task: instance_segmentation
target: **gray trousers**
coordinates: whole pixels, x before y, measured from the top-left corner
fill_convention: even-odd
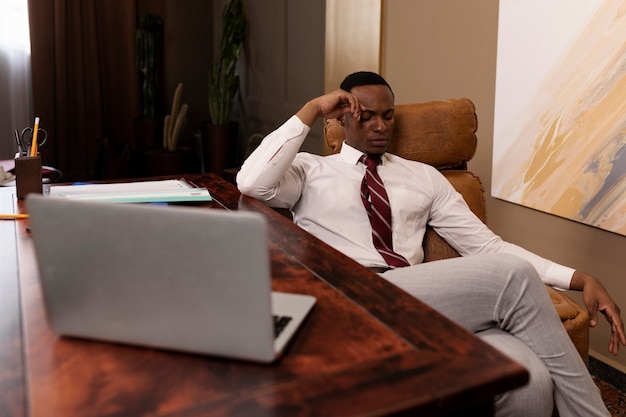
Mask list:
[[[496,416],[512,416],[551,417],[554,405],[558,409],[560,417],[577,416],[581,417],[610,416],[603,402],[599,391],[562,324],[542,282],[533,266],[523,259],[508,254],[490,254],[445,260],[391,270],[380,275],[390,282],[403,289],[525,366],[530,374],[530,381],[526,386],[508,392],[496,398]]]

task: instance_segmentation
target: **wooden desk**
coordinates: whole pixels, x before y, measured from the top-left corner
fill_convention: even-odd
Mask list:
[[[278,290],[308,293],[317,297],[318,303],[294,342],[280,361],[272,365],[262,365],[203,356],[57,337],[46,323],[31,240],[26,230],[27,221],[0,221],[0,416],[143,416],[376,416],[380,415],[465,416],[491,416],[493,395],[522,385],[528,378],[524,369],[415,299],[295,226],[290,221],[258,202],[240,195],[232,185],[213,175],[188,177],[212,192],[217,201],[202,206],[220,209],[258,211],[265,215],[269,224],[269,243],[272,260],[273,287]],[[14,189],[0,188],[0,208],[1,212],[23,211],[22,204],[15,201]]]

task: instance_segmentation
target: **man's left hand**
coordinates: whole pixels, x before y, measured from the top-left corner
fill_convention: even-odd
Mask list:
[[[570,288],[583,291],[583,301],[587,309],[590,316],[590,327],[595,327],[598,323],[598,312],[602,313],[611,326],[611,338],[609,344],[608,351],[614,355],[618,355],[620,344],[626,346],[626,334],[624,329],[624,325],[620,316],[620,309],[598,279],[588,274],[576,270],[573,276]]]

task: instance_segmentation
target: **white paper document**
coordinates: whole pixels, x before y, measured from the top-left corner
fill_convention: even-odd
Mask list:
[[[155,181],[142,181],[123,183],[89,184],[54,186],[50,186],[50,197],[63,197],[76,200],[101,202],[122,203],[176,202],[212,201],[212,197],[206,188],[197,188],[183,180],[159,180]]]

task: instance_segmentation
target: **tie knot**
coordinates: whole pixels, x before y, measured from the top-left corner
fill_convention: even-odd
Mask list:
[[[363,154],[359,160],[359,161],[366,165],[369,170],[376,170],[377,164],[378,166],[381,162],[381,157],[377,155],[373,156]]]

